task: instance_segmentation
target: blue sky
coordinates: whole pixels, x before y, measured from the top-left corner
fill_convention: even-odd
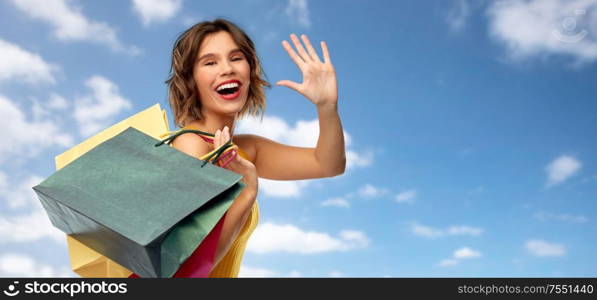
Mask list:
[[[597,128],[597,0],[446,1],[200,1],[0,1],[0,118],[3,122],[0,139],[0,276],[71,276],[63,233],[53,229],[30,188],[54,172],[54,157],[102,129],[158,102],[168,110],[164,81],[168,76],[171,46],[178,34],[196,22],[223,16],[243,27],[254,40],[269,81],[301,80],[301,75],[279,43],[291,33],[306,33],[313,41],[326,40],[339,80],[339,110],[347,139],[348,170],[340,177],[294,182],[260,181],[261,223],[251,238],[240,273],[245,277],[461,277],[597,276],[597,143],[593,133]],[[238,131],[263,135],[281,142],[302,146],[314,146],[318,135],[317,113],[313,104],[295,92],[280,86],[267,90],[267,110],[262,124],[255,120],[242,120]]]

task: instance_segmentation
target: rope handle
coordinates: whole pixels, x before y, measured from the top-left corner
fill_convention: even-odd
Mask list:
[[[232,140],[230,140],[218,148],[200,157],[199,159],[204,161],[201,167],[205,166],[209,162],[215,164],[219,162],[219,160],[227,157],[232,156],[221,165],[223,168],[235,158],[238,152],[238,146],[232,143]],[[160,137],[171,135],[166,138],[155,144],[155,148],[161,146],[164,144],[170,145],[177,137],[185,133],[194,133],[200,136],[204,140],[209,143],[213,143],[214,134],[209,133],[197,130],[187,129],[171,132],[160,135]]]

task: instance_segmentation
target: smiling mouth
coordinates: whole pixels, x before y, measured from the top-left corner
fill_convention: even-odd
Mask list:
[[[221,99],[229,101],[239,99],[240,94],[240,89],[241,85],[240,81],[236,80],[230,80],[219,85],[216,89],[216,91],[219,95]]]
[[[239,87],[234,87],[232,88],[224,88],[220,90],[216,91],[221,95],[231,95],[237,92],[238,92]]]
[[[230,82],[232,83],[227,83],[222,85],[217,88],[216,92],[220,94],[221,95],[230,95],[235,93],[239,91],[240,85],[239,83],[235,82]]]

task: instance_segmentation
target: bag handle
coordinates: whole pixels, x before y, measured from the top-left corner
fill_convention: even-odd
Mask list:
[[[186,129],[182,130],[171,132],[166,133],[160,136],[166,136],[164,135],[172,134],[172,135],[156,144],[156,147],[166,143],[169,145],[174,141],[174,139],[181,135],[185,133],[194,133],[198,135],[206,141],[206,142],[213,143],[213,140],[214,134],[192,129]]]
[[[224,167],[237,155],[237,151],[238,147],[232,143],[232,140],[229,140],[228,142],[199,158],[201,160],[205,160],[201,167],[205,166],[209,162],[216,164],[219,160],[227,157],[231,155],[233,156],[223,163],[222,167]],[[186,133],[194,133],[198,135],[207,142],[213,143],[213,134],[197,130],[189,129],[185,129],[176,132],[168,137],[155,144],[155,148],[165,144],[169,145],[179,136]],[[170,132],[163,135],[169,134]]]

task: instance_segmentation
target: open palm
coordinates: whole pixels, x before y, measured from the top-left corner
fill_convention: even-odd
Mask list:
[[[327,45],[323,40],[321,43],[324,61],[322,62],[306,35],[302,35],[301,38],[306,47],[304,47],[296,35],[292,34],[289,36],[297,50],[296,52],[286,40],[282,42],[283,47],[302,72],[304,81],[300,84],[289,80],[282,80],[277,82],[277,85],[284,86],[297,91],[318,106],[336,105],[338,98],[338,91],[335,70],[331,62]]]

